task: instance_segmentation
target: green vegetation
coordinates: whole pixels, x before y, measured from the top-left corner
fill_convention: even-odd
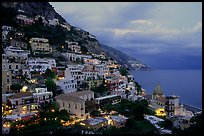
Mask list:
[[[101,95],[108,91],[107,87],[105,86],[103,85],[105,84],[100,84],[102,85],[97,86],[99,87],[91,88],[91,92],[92,91],[96,93],[99,93]]]
[[[29,39],[33,37],[45,38],[49,39],[49,43],[52,45],[56,45],[63,44],[66,39],[66,34],[68,34],[68,31],[60,26],[44,26],[36,24],[31,25],[19,26],[20,31],[21,30],[23,30],[24,33],[25,31],[25,35],[24,39],[27,39],[27,41],[31,40]]]
[[[132,117],[137,120],[143,120],[144,118],[144,114],[148,114],[151,113],[149,109],[148,108],[148,104],[147,100],[144,99],[140,101],[131,101],[124,99],[122,99],[121,102],[115,105],[110,105],[106,106],[103,110],[110,112],[112,110],[116,111],[117,112],[122,115],[126,116],[127,117]]]
[[[101,115],[100,111],[96,110],[94,110],[90,112],[90,116],[92,117],[96,117]]]
[[[126,68],[123,67],[119,69],[120,74],[123,76],[127,76],[128,74],[128,70],[127,72]]]
[[[55,96],[61,93],[62,92],[58,92],[57,89],[57,87],[55,81],[53,79],[49,78],[45,80],[45,84],[47,88],[47,91],[53,92],[53,96]]]
[[[15,83],[11,85],[10,88],[10,89],[15,91],[20,92],[20,88],[21,90],[23,86],[19,84]]]
[[[56,77],[56,75],[54,71],[48,68],[49,69],[46,69],[45,73],[45,77],[51,79],[55,79]]]

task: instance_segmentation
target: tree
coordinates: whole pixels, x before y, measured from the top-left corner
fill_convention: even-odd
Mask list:
[[[47,68],[45,72],[45,76],[48,78],[54,79],[56,76],[56,75],[53,70],[52,70],[48,68]]]
[[[96,110],[94,110],[90,112],[90,116],[93,117],[100,116],[100,111]]]
[[[83,44],[81,47],[81,50],[82,54],[87,54],[88,50]]]
[[[80,88],[87,90],[89,87],[88,83],[87,82],[83,82],[80,86]]]
[[[48,79],[45,80],[45,84],[47,88],[48,91],[52,91],[53,92],[53,96],[56,96],[58,94],[57,89],[56,83],[55,83],[53,79],[48,78]]]
[[[120,68],[119,71],[122,76],[127,76],[128,72],[126,69],[127,68]]]
[[[20,88],[21,90],[23,86],[19,84],[15,83],[11,85],[10,88],[12,90],[20,92]]]

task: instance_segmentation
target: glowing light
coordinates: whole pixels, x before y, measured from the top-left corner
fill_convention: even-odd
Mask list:
[[[25,86],[21,89],[21,92],[26,92],[26,91],[28,88],[29,87]]]
[[[157,116],[166,116],[166,113],[164,108],[159,108],[155,110]]]
[[[79,124],[85,126],[85,124],[83,123],[81,123]]]

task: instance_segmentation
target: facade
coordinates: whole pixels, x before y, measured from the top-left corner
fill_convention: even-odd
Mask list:
[[[13,27],[9,26],[2,26],[2,42],[5,42],[7,40],[7,36],[10,31],[13,30]]]
[[[8,97],[8,98],[11,103],[12,114],[21,114],[21,113],[25,114],[29,112],[31,112],[31,110],[33,106],[32,106],[35,102],[34,103],[34,99],[31,92],[18,92],[20,93],[16,93],[12,96]]]
[[[52,52],[52,48],[49,44],[49,43],[48,39],[42,38],[31,38],[30,40],[30,44],[33,52],[35,53],[33,54],[39,53],[43,53],[48,54]]]
[[[52,98],[53,94],[52,92],[48,92],[47,89],[48,88],[40,87],[39,88],[35,88],[36,93],[35,91],[33,94],[33,96],[36,101],[36,103],[41,104],[39,103],[44,103],[45,101],[50,102],[51,98]]]
[[[167,113],[167,117],[168,116],[170,117],[179,115],[184,116],[191,116],[191,117],[195,115],[190,111],[188,111],[182,106],[184,105],[180,105],[179,102],[179,96],[171,95],[173,96],[167,96],[166,98],[167,100],[165,104],[165,109]]]
[[[2,54],[3,59],[12,59],[13,61],[17,61],[22,63],[26,63],[24,62],[28,59],[28,55],[31,53],[29,51],[25,50],[21,50],[21,48],[19,47],[14,46],[10,46],[8,47],[4,50],[5,54]]]
[[[58,102],[60,106],[60,110],[63,109],[67,110],[69,114],[72,114],[79,118],[86,118],[85,109],[85,100],[78,97],[74,97],[68,94],[61,94],[55,97],[55,98],[57,102]]]
[[[10,61],[12,60],[4,59],[2,57],[2,70],[7,70],[11,71],[11,75],[12,74],[18,73],[19,70],[24,68],[25,65],[18,62],[19,61],[14,60]]]
[[[88,91],[83,91],[70,93],[66,94],[61,94],[55,97],[57,102],[59,103],[60,107],[60,109],[66,109],[70,114],[74,114],[79,118],[85,118],[89,116],[89,112],[91,108],[90,109],[90,105],[88,105],[88,103],[94,100],[94,92],[87,90]]]
[[[103,107],[107,105],[113,105],[118,103],[121,102],[121,96],[119,95],[109,95],[107,96],[96,98],[95,99],[97,106],[98,107]]]
[[[78,91],[77,90],[77,81],[72,78],[67,78],[65,77],[64,79],[57,81],[57,83],[56,84],[61,87],[61,88],[64,92],[65,93],[70,93]]]
[[[109,67],[105,64],[97,64],[99,65],[95,65],[95,69],[98,71],[100,76],[105,76],[103,75],[109,72]]]
[[[65,71],[65,77],[68,78],[73,78],[78,81],[80,81],[80,82],[84,80],[84,76],[82,72],[83,66],[84,65],[80,65],[72,64],[74,65],[69,64],[71,65],[67,65],[67,67]]]
[[[22,24],[28,25],[32,25],[33,23],[33,19],[32,18],[28,18],[27,16],[19,14],[19,15],[16,16],[17,21]]]
[[[70,50],[76,53],[81,53],[81,48],[78,44],[78,42],[68,42],[67,40],[68,47]]]
[[[2,70],[2,94],[12,93],[12,90],[11,92],[10,87],[12,83],[12,78],[11,71],[6,70]]]
[[[11,39],[10,41],[10,45],[13,46],[19,47],[22,48],[27,48],[27,43],[24,42],[19,40]]]
[[[54,26],[59,25],[59,19],[53,18],[55,19],[52,19],[48,20],[48,24]]]
[[[45,59],[39,58],[32,58],[28,60],[27,63],[27,64],[29,67],[30,72],[32,71],[36,71],[45,72],[47,68],[48,69],[53,69],[51,68],[56,67],[56,63],[55,59],[51,58],[43,58]]]
[[[119,116],[117,115],[112,115],[114,116],[110,116],[111,121],[112,119],[111,125],[115,126],[116,128],[120,128],[125,126],[126,120],[129,119],[125,117],[120,115]]]
[[[79,54],[67,52],[66,53],[62,53],[62,55],[66,58],[71,61],[82,60],[85,58],[90,59],[88,58],[92,58],[93,57],[89,55]]]

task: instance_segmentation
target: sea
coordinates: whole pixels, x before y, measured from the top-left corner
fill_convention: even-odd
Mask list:
[[[146,90],[146,92],[152,94],[153,90],[156,86],[158,82],[159,82],[165,96],[168,96],[173,94],[179,96],[180,98],[180,103],[189,105],[202,109],[202,70],[182,69],[183,70],[173,69],[164,69],[160,70],[158,69],[156,70],[141,71],[135,70],[129,71],[129,73],[133,75],[136,82],[137,81],[142,87],[142,88]]]

